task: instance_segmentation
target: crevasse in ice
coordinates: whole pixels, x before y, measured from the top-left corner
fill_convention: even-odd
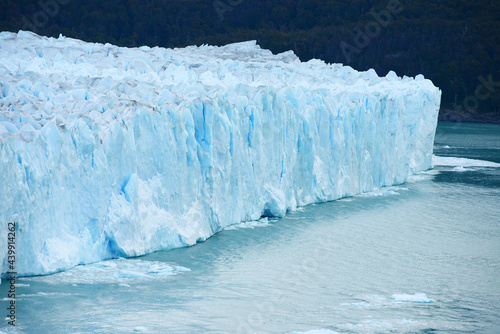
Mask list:
[[[0,255],[3,273],[7,271],[7,222],[16,221],[16,271],[22,275],[46,274],[107,258],[137,256],[158,250],[190,245],[205,239],[229,225],[266,216],[283,216],[286,212],[307,204],[331,200],[405,182],[408,176],[431,167],[433,143],[441,92],[423,76],[399,78],[392,71],[385,77],[378,77],[375,71],[358,72],[349,67],[315,60],[302,62],[291,52],[275,55],[250,41],[220,47],[205,46],[171,49],[142,47],[129,48],[89,43],[63,37],[56,39],[21,31],[17,33],[0,32],[0,194]]]

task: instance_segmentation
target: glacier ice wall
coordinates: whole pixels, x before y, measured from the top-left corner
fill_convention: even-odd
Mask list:
[[[378,77],[374,71],[358,72],[349,67],[315,60],[302,62],[291,52],[275,55],[251,42],[216,47],[206,46],[177,49],[149,48],[122,48],[107,44],[93,44],[63,37],[52,39],[21,31],[17,34],[0,32],[0,218],[0,254],[2,273],[7,271],[7,222],[16,221],[17,272],[22,275],[48,274],[80,264],[121,256],[137,256],[158,250],[190,245],[207,238],[228,225],[265,216],[281,216],[298,206],[336,199],[386,186],[403,183],[411,174],[431,167],[432,149],[441,92],[424,76],[398,78],[392,71],[385,77]]]

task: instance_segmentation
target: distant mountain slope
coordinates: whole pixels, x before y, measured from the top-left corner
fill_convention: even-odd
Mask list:
[[[175,47],[197,44],[223,45],[232,42],[255,39],[263,47],[278,52],[292,49],[303,60],[314,58],[347,64],[358,70],[375,69],[379,75],[385,75],[391,68],[401,75],[415,76],[421,72],[443,90],[443,108],[453,109],[472,114],[487,113],[500,116],[500,1],[441,0],[432,2],[417,0],[356,0],[350,1],[328,0],[151,0],[128,0],[124,1],[98,0],[0,0],[0,30],[16,31],[20,29],[31,30],[43,35],[57,36],[61,33],[66,36],[96,42],[111,43],[123,46],[137,46],[141,45]]]

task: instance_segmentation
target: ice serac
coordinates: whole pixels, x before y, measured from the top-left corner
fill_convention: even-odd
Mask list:
[[[0,255],[3,273],[8,270],[6,222],[16,221],[16,271],[23,275],[45,274],[108,258],[136,256],[159,250],[191,245],[232,224],[257,219],[262,216],[283,216],[286,212],[307,204],[331,200],[405,182],[411,174],[431,167],[433,143],[441,92],[423,76],[398,78],[392,71],[385,77],[378,77],[375,71],[358,72],[349,67],[315,60],[302,62],[291,52],[274,55],[251,41],[219,47],[206,46],[177,49],[149,48],[122,48],[107,44],[93,44],[63,37],[47,38],[26,32],[12,33],[2,32],[0,36],[0,220]]]

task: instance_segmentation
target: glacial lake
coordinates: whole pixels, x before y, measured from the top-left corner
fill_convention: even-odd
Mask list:
[[[56,275],[20,279],[16,288],[16,328],[9,326],[5,317],[8,305],[6,280],[0,287],[2,316],[1,332],[12,333],[286,333],[317,331],[313,333],[500,333],[500,168],[450,164],[413,176],[410,182],[359,196],[301,208],[281,219],[266,219],[229,228],[193,247],[160,252],[133,259],[120,259],[79,267]],[[434,155],[500,162],[500,125],[452,123],[440,123],[436,135]]]

